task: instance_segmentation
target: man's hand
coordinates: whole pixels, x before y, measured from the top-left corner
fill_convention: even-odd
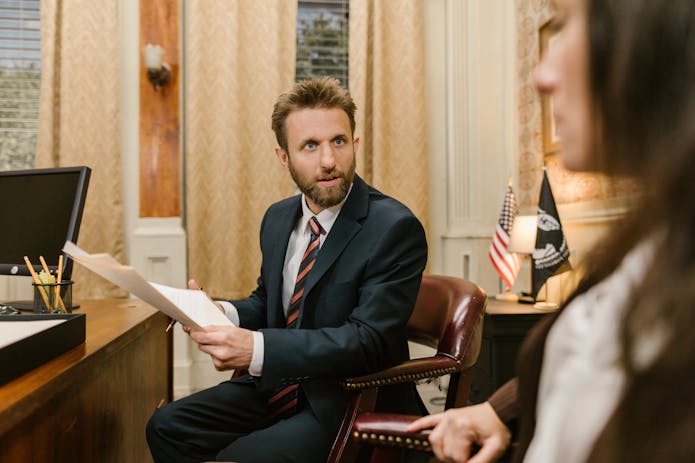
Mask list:
[[[251,361],[253,349],[253,336],[252,331],[232,326],[209,326],[201,329],[183,328],[197,344],[200,350],[209,354],[212,358],[215,368],[220,371],[235,369],[247,369]]]
[[[212,358],[215,368],[220,371],[235,369],[247,369],[251,361],[253,349],[253,335],[251,331],[233,326],[210,326],[200,329],[193,329],[189,327],[183,328],[197,344],[200,350],[209,354]],[[195,280],[191,278],[188,282],[188,288],[196,290],[202,289]],[[224,313],[223,307],[216,303],[219,309]]]
[[[438,459],[447,462],[456,462],[485,463],[494,461],[503,454],[510,442],[510,431],[499,418],[488,402],[480,404],[456,409],[451,409],[441,413],[424,417],[417,420],[408,427],[408,431],[412,432],[430,428],[434,428],[429,437],[432,448]],[[469,460],[473,444],[480,446],[480,450]]]

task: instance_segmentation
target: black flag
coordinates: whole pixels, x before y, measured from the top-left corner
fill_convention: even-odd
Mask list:
[[[563,272],[571,269],[568,258],[569,251],[548,179],[544,169],[538,207],[537,229],[535,249],[533,253],[532,287],[532,293],[535,300],[540,289],[549,277],[553,276],[559,270]]]

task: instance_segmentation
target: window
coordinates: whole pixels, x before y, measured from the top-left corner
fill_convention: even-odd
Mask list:
[[[0,170],[27,168],[33,167],[38,126],[38,118],[40,83],[40,19],[39,10],[40,0],[20,0],[16,1],[0,0]]]
[[[298,0],[297,31],[296,81],[326,75],[332,76],[340,80],[341,85],[348,86],[348,8],[349,0]]]

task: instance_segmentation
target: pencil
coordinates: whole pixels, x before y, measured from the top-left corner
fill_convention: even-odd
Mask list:
[[[54,306],[56,307],[51,307],[50,310],[59,310],[64,313],[67,313],[67,311],[60,295],[60,285],[55,285],[53,290],[54,294]],[[50,277],[50,271],[43,256],[39,257],[42,266],[48,277]],[[57,283],[61,283],[58,280]],[[62,254],[60,257],[62,258]]]
[[[59,257],[58,263],[57,278],[57,282],[59,285],[62,281],[63,261],[63,256],[62,253]]]
[[[58,265],[56,281],[57,285],[56,290],[56,295],[58,299],[60,305],[64,313],[67,313],[67,309],[60,295],[60,285],[62,281],[63,263],[63,254],[59,254]]]
[[[39,256],[39,259],[42,266],[44,272],[45,272],[47,280],[46,283],[50,283],[50,275],[51,277],[50,271],[43,256]],[[55,299],[56,290],[55,292],[56,287],[54,287],[53,290],[54,295],[53,300],[53,305],[55,306],[50,306],[49,309],[52,313],[53,312],[55,308],[56,298]]]
[[[41,282],[32,265],[27,256],[24,256],[25,263],[26,263],[28,268],[35,283],[46,306],[50,310],[51,310],[47,295]]]
[[[172,318],[166,329],[165,328],[165,332],[169,332],[176,322],[176,320]]]
[[[43,256],[39,256],[39,259],[43,269],[47,275],[47,277],[50,277],[50,269],[49,269]]]

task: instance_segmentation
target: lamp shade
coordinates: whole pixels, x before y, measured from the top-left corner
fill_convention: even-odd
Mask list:
[[[511,231],[510,243],[508,247],[508,251],[525,254],[532,254],[535,248],[537,225],[537,215],[523,216],[515,216]]]

